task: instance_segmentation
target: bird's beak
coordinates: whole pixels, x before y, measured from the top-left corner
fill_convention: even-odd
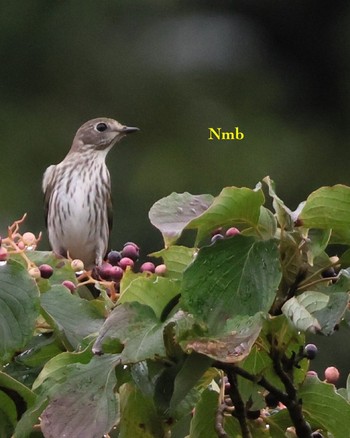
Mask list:
[[[128,134],[131,133],[139,131],[140,129],[136,127],[131,127],[125,126],[119,131],[122,133]]]

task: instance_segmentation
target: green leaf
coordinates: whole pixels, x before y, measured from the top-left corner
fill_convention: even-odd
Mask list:
[[[260,209],[260,214],[259,221],[257,227],[257,233],[255,230],[254,233],[259,235],[264,239],[268,240],[269,239],[274,238],[277,230],[277,225],[276,220],[272,212],[263,206],[261,206]]]
[[[151,398],[146,396],[132,383],[126,383],[120,387],[120,406],[121,412],[120,431],[119,438],[162,438],[165,436],[161,418],[157,414],[156,409]]]
[[[128,302],[138,301],[138,303],[146,305],[152,308],[158,318],[160,318],[163,310],[170,300],[179,294],[180,285],[178,281],[174,281],[170,279],[156,276],[157,275],[144,275],[136,278],[128,284],[126,288],[121,289],[121,295],[118,302],[121,304]]]
[[[321,330],[321,327],[319,323],[316,318],[312,316],[311,312],[307,308],[308,304],[312,306],[314,304],[308,300],[304,300],[303,294],[299,297],[293,297],[288,300],[282,307],[282,311],[292,322],[297,330],[308,331],[315,333]],[[308,294],[315,294],[315,300],[318,299],[318,305],[316,300],[316,305],[324,307],[327,303],[329,299],[326,295],[316,292],[311,292]],[[306,301],[304,306],[303,301]]]
[[[310,423],[313,428],[320,428],[327,431],[332,434],[334,438],[341,438],[350,437],[350,404],[336,392],[334,385],[328,384],[320,381],[315,377],[308,377],[305,381],[298,394],[303,402],[303,412],[306,418]]]
[[[174,193],[157,201],[151,208],[149,212],[149,218],[152,224],[161,231],[166,247],[174,243],[180,236],[182,232],[191,221],[193,219],[202,214],[210,206],[213,201],[213,197],[210,195],[193,195],[187,192],[182,194]]]
[[[96,356],[92,357],[88,363],[72,362],[78,358],[72,354],[70,358],[65,357],[60,368],[56,359],[45,366],[45,376],[41,377],[39,390],[42,398],[49,397],[49,404],[41,415],[41,426],[44,436],[49,436],[53,438],[59,438],[63,436],[76,436],[97,437],[102,436],[110,430],[117,420],[118,404],[114,391],[116,380],[114,368],[120,361],[118,356],[114,355]]]
[[[56,338],[56,337],[51,334],[39,334],[41,335],[34,336],[27,346],[26,344],[26,350],[20,354],[16,356],[15,361],[17,364],[21,364],[31,368],[43,366],[47,361],[56,355],[62,353],[62,346]]]
[[[0,436],[5,438],[11,436],[17,421],[17,413],[15,404],[13,400],[4,392],[0,390]]]
[[[334,229],[339,230],[350,228],[350,188],[344,185],[336,185],[331,187],[322,187],[314,192],[308,197],[299,217],[302,221],[304,227],[309,228]]]
[[[257,241],[253,238],[237,235],[232,238],[218,241],[213,245],[201,248],[196,259],[184,272],[182,290],[182,304],[189,312],[203,319],[209,326],[218,328],[223,326],[226,320],[236,315],[253,315],[260,311],[267,312],[270,308],[275,296],[281,277],[278,248],[275,240],[264,241]]]
[[[166,277],[177,279],[181,279],[183,272],[187,267],[193,260],[196,249],[194,248],[189,248],[182,246],[173,245],[160,251],[150,254],[150,256],[155,257],[162,257],[167,269]]]
[[[10,260],[5,264],[0,267],[0,362],[5,363],[10,360],[14,353],[23,348],[32,337],[35,326],[35,321],[39,314],[39,292],[35,282],[22,265],[14,261]]]
[[[93,347],[94,354],[101,354],[103,350],[103,343],[109,339],[117,339],[125,346],[121,354],[121,359],[123,363],[135,363],[147,359],[152,359],[158,356],[165,358],[166,354],[163,339],[163,334],[164,324],[160,322],[151,308],[136,302],[119,304],[111,313],[106,320]]]
[[[202,214],[193,220],[185,227],[190,229],[197,228],[198,232],[196,241],[199,242],[210,232],[222,226],[235,226],[239,228],[256,229],[259,221],[260,213],[260,208],[264,202],[264,196],[261,189],[253,190],[247,188],[225,187],[221,192],[214,200],[210,207]]]
[[[273,205],[280,227],[288,230],[292,230],[293,228],[294,221],[292,217],[292,212],[277,195],[275,189],[275,184],[273,180],[272,181],[268,175],[262,180],[268,185],[269,194],[273,200]]]
[[[104,306],[102,302],[92,301],[87,301],[71,294],[64,286],[59,285],[55,285],[47,292],[41,295],[41,305],[49,322],[53,321],[54,325],[61,337],[63,342],[68,342],[71,347],[76,348],[80,345],[83,339],[90,335],[97,334],[105,320],[104,313]]]

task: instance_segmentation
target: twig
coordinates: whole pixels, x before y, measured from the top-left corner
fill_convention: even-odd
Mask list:
[[[215,430],[219,438],[229,438],[229,436],[224,429],[223,424],[224,417],[224,413],[226,409],[226,405],[223,403],[221,403],[218,408],[216,413],[215,420]]]

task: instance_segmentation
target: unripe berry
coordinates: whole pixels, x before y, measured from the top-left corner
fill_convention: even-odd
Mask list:
[[[221,234],[216,234],[211,238],[211,242],[212,244],[214,243],[218,240],[220,240],[224,239],[224,236]]]
[[[75,259],[71,261],[71,266],[74,272],[79,272],[84,270],[84,264],[82,260],[78,259]]]
[[[236,227],[232,227],[228,229],[225,234],[227,238],[228,237],[232,237],[241,233],[240,232]]]
[[[340,376],[340,374],[337,368],[333,366],[327,368],[326,369],[324,373],[326,382],[328,383],[335,384],[338,380]]]
[[[30,232],[25,232],[22,236],[22,241],[23,241],[25,245],[30,246],[36,243],[36,239],[34,234]]]
[[[124,271],[129,265],[132,269],[134,266],[134,261],[131,259],[127,257],[123,257],[119,262],[119,265]]]
[[[53,273],[53,269],[50,265],[46,264],[43,264],[39,266],[40,273],[42,278],[47,279],[51,277]]]
[[[126,257],[131,259],[134,261],[136,261],[139,257],[139,248],[134,244],[126,244],[121,252],[122,257]]]
[[[28,272],[30,276],[31,276],[36,279],[39,279],[41,277],[41,273],[39,268],[37,267],[32,267],[34,268],[30,268]]]
[[[154,263],[150,262],[146,262],[142,264],[140,268],[140,272],[147,272],[154,273],[155,271],[155,267]]]
[[[17,244],[18,249],[20,250],[24,250],[26,246],[24,242],[23,241],[19,241]]]
[[[167,270],[167,268],[165,264],[161,264],[155,267],[155,273],[160,276],[164,276],[166,274]]]
[[[70,292],[74,292],[76,288],[76,286],[72,281],[66,280],[62,282],[62,285],[66,287]]]
[[[8,257],[8,252],[6,248],[2,246],[0,246],[0,261],[6,261]]]
[[[304,349],[304,355],[307,359],[312,360],[316,357],[318,350],[316,346],[317,345],[311,344],[307,344]]]
[[[122,257],[119,251],[118,251],[113,250],[108,253],[107,258],[108,262],[113,266],[116,266],[121,259]]]

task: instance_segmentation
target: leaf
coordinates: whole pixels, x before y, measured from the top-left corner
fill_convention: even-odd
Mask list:
[[[116,380],[114,369],[119,362],[119,358],[115,355],[106,355],[102,357],[93,356],[88,363],[77,362],[64,365],[64,369],[56,367],[57,361],[51,371],[49,362],[46,366],[46,377],[39,388],[43,397],[49,397],[49,404],[41,415],[41,428],[45,437],[52,438],[60,438],[64,436],[83,436],[87,438],[99,438],[109,431],[117,420],[118,403],[114,391]]]
[[[170,300],[176,296],[179,292],[180,286],[179,282],[171,280],[167,278],[159,277],[155,275],[143,276],[135,278],[132,282],[130,282],[126,288],[121,288],[121,294],[118,302],[121,304],[123,303],[136,301],[141,304],[144,304],[152,308],[158,318],[160,318],[163,310]]]
[[[22,265],[10,259],[6,264],[0,266],[0,362],[7,363],[16,351],[23,349],[32,336],[35,326],[35,321],[39,314],[39,292],[35,282]]]
[[[189,248],[182,246],[173,245],[160,251],[150,254],[150,256],[155,257],[162,257],[165,264],[167,268],[166,276],[170,278],[181,279],[183,272],[187,267],[193,260],[196,249],[194,248]]]
[[[306,418],[314,428],[320,428],[332,434],[334,438],[343,438],[350,437],[350,404],[336,392],[334,385],[328,384],[320,381],[315,377],[308,377],[305,381],[298,394],[303,403],[303,412]]]
[[[299,216],[305,228],[316,228],[341,230],[350,228],[350,188],[344,185],[338,185],[323,187],[311,193],[306,202]]]
[[[246,188],[226,187],[221,192],[214,200],[210,207],[202,214],[198,217],[194,219],[185,227],[189,229],[197,228],[198,232],[196,242],[200,242],[208,233],[222,226],[235,226],[239,228],[251,228],[256,229],[259,221],[260,213],[260,208],[264,202],[264,196],[261,189],[255,190]]]
[[[131,383],[126,383],[120,387],[120,404],[121,412],[120,431],[119,438],[164,438],[164,432],[162,424],[162,420],[157,414],[156,409],[151,398],[144,395],[136,386]]]
[[[191,222],[191,220],[202,214],[210,206],[213,201],[213,197],[210,195],[193,195],[187,192],[180,194],[174,192],[170,195],[157,201],[151,208],[149,212],[149,218],[152,224],[161,231],[166,247],[167,247],[174,243],[180,236],[185,227]]]
[[[182,288],[182,303],[185,309],[204,320],[212,328],[218,329],[224,325],[226,320],[236,315],[253,315],[260,311],[267,312],[270,308],[275,296],[281,277],[279,258],[277,244],[274,240],[264,241],[257,241],[253,238],[237,235],[232,238],[218,241],[213,245],[201,248],[196,259],[184,272]]]
[[[156,356],[165,357],[166,355],[163,339],[163,334],[164,324],[160,322],[151,308],[136,302],[119,304],[111,313],[106,320],[101,329],[98,337],[93,346],[93,352],[96,354],[101,354],[103,350],[103,343],[109,339],[118,339],[124,346],[121,356],[122,363],[135,363],[147,359],[154,359]]]
[[[11,398],[4,392],[0,390],[0,436],[5,438],[11,436],[17,421],[17,413],[15,404]]]
[[[313,265],[314,258],[322,254],[326,248],[329,242],[331,235],[331,230],[329,229],[324,230],[316,229],[311,229],[308,233],[308,239],[309,237],[308,246],[308,261],[311,266]]]
[[[257,227],[257,231],[254,231],[254,233],[260,235],[263,239],[267,240],[272,238],[275,237],[276,231],[277,231],[277,227],[276,220],[272,212],[263,206],[260,207],[260,212],[259,221]]]
[[[293,214],[292,212],[277,195],[275,191],[275,184],[273,180],[272,181],[268,175],[262,180],[268,185],[269,194],[273,200],[273,206],[276,213],[279,224],[281,228],[288,230],[292,230],[294,222],[293,218]]]
[[[41,295],[41,305],[49,322],[52,320],[55,327],[61,335],[63,342],[67,341],[73,348],[77,348],[81,343],[84,338],[93,334],[97,334],[105,321],[104,312],[104,306],[102,302],[88,301],[70,293],[64,286],[59,285],[55,285],[48,291]]]
[[[291,320],[294,325],[298,330],[307,331],[309,330],[310,332],[315,333],[321,330],[321,326],[317,320],[305,307],[298,298],[292,296],[282,307],[282,312]],[[325,295],[325,299],[327,299],[327,303],[329,298]],[[322,300],[322,305],[327,305]],[[317,291],[313,293],[318,294]],[[324,295],[323,293],[319,295]]]

